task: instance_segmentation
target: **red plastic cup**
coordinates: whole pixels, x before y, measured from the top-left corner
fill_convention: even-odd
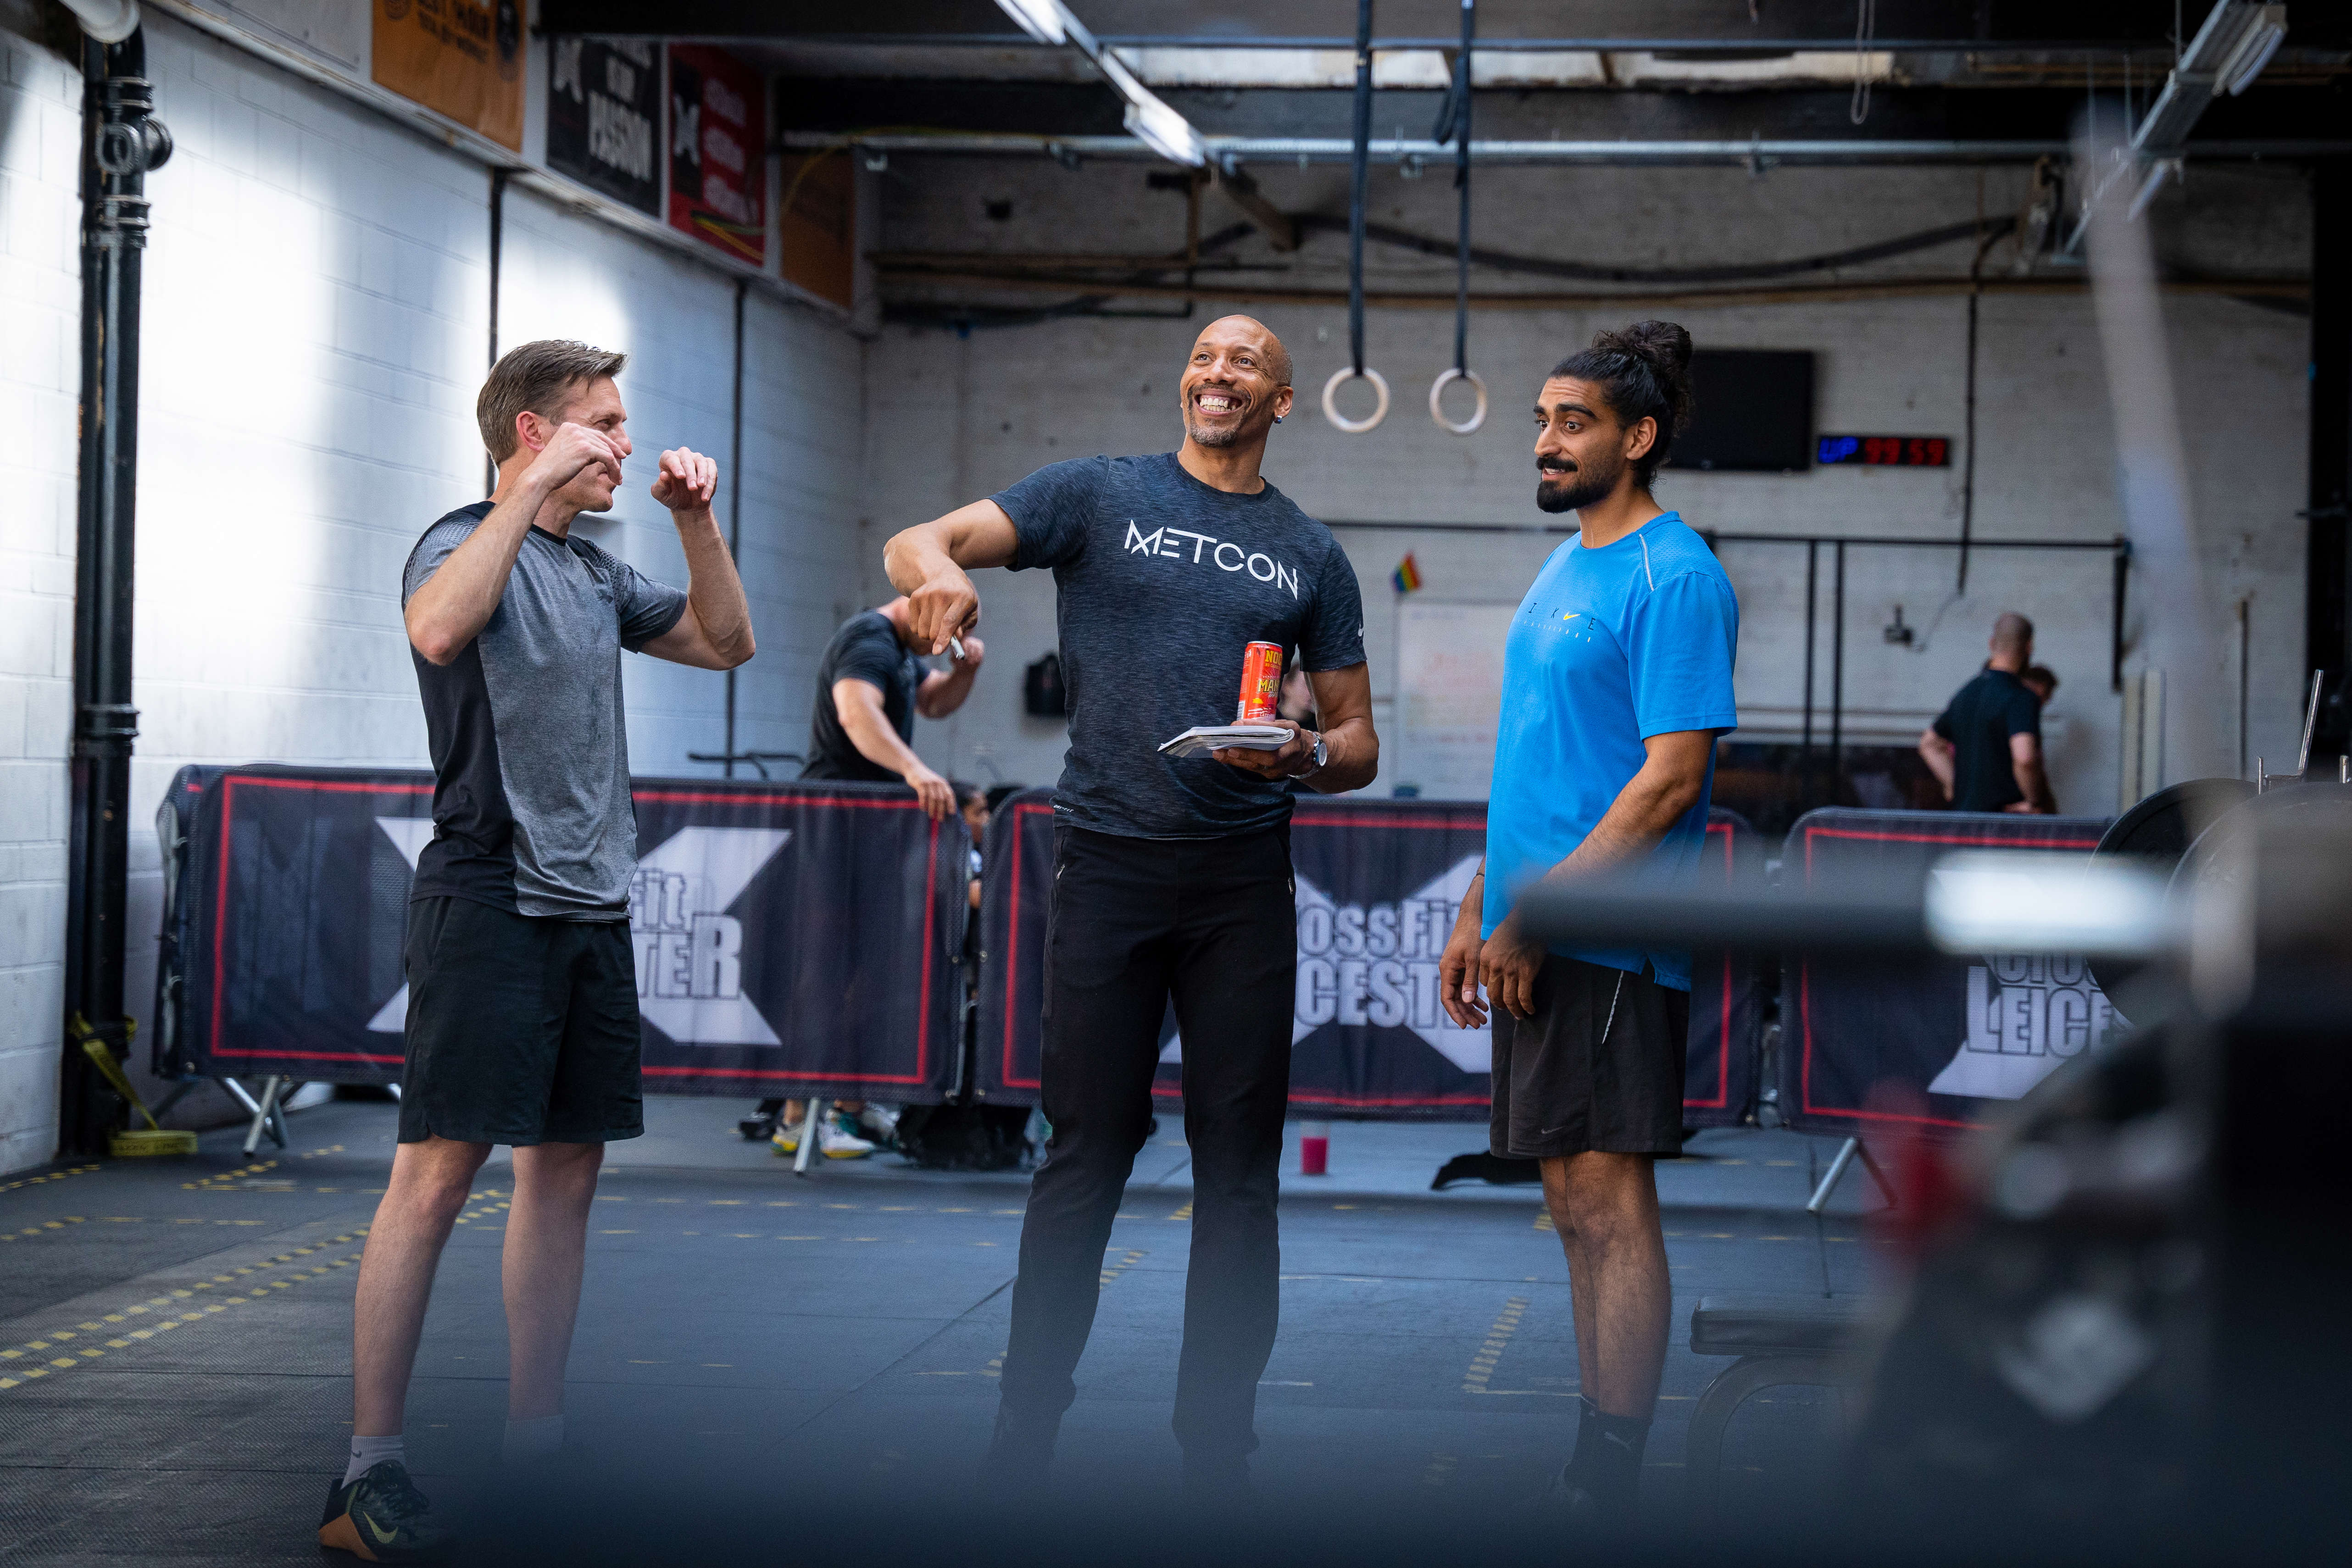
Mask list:
[[[1307,1122],[1301,1124],[1300,1146],[1301,1159],[1300,1174],[1309,1176],[1328,1175],[1328,1123]]]

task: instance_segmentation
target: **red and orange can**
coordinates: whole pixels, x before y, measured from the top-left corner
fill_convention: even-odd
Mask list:
[[[1282,646],[1255,640],[1246,645],[1236,718],[1236,723],[1266,723],[1276,719],[1284,655]]]

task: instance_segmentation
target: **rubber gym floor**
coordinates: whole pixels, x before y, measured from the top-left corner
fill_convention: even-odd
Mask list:
[[[918,1526],[937,1545],[977,1508],[971,1474],[991,1428],[1027,1175],[923,1173],[887,1154],[793,1175],[788,1162],[735,1134],[732,1100],[649,1100],[647,1137],[614,1147],[601,1183],[569,1383],[565,1561],[710,1560],[763,1542],[780,1557],[882,1554]],[[16,1564],[317,1562],[316,1513],[349,1436],[349,1321],[356,1267],[394,1145],[392,1104],[340,1100],[292,1115],[290,1146],[241,1158],[242,1129],[210,1133],[193,1161],[65,1163],[0,1180],[0,1558]],[[1296,1144],[1285,1156],[1283,1329],[1260,1392],[1256,1485],[1292,1528],[1376,1511],[1451,1521],[1520,1518],[1570,1445],[1578,1377],[1564,1262],[1532,1187],[1427,1189],[1443,1160],[1483,1145],[1476,1126],[1337,1124],[1327,1177],[1298,1177]],[[1671,1524],[1682,1510],[1684,1438],[1690,1405],[1722,1363],[1687,1351],[1687,1311],[1704,1293],[1864,1294],[1884,1258],[1864,1216],[1878,1200],[1858,1171],[1818,1219],[1802,1205],[1834,1142],[1748,1129],[1704,1132],[1660,1172],[1677,1314],[1643,1484],[1644,1516]],[[1174,1507],[1178,1451],[1169,1429],[1190,1222],[1189,1156],[1171,1117],[1139,1161],[1103,1264],[1101,1308],[1043,1517],[1072,1521],[1094,1502],[1132,1521]],[[409,1462],[425,1490],[469,1530],[468,1561],[519,1561],[544,1540],[498,1464],[507,1356],[497,1265],[511,1171],[502,1150],[485,1169],[443,1260],[408,1409]],[[1801,1511],[1834,1460],[1835,1394],[1784,1388],[1752,1398],[1731,1425],[1720,1516],[1749,1536]]]

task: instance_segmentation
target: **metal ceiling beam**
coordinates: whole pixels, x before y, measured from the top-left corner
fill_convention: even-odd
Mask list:
[[[2011,163],[2069,153],[2065,140],[1756,140],[1743,141],[1481,141],[1472,143],[1473,157],[1481,164],[1708,165],[1744,167],[1803,164],[1889,164]],[[913,133],[793,132],[781,138],[786,148],[814,150],[848,144],[881,153],[1008,155],[1055,154],[1118,159],[1154,159],[1159,155],[1132,137],[1107,135],[1053,136],[977,132]],[[1210,162],[1217,165],[1280,163],[1346,163],[1352,143],[1341,138],[1270,138],[1204,136]],[[2186,155],[2198,161],[2352,155],[2352,138],[2327,140],[2199,142],[2189,145]],[[1375,138],[1370,147],[1373,159],[1389,164],[1451,157],[1451,146],[1418,138]]]
[[[1480,0],[1481,49],[1626,49],[1719,52],[1851,48],[1854,46],[1855,0],[1770,0],[1754,9],[1722,0],[1583,0],[1570,8],[1552,0]],[[991,0],[801,0],[788,6],[771,0],[672,0],[655,7],[635,0],[541,0],[538,28],[544,33],[758,40],[818,40],[953,44],[1023,42],[1024,37]],[[2109,51],[2168,47],[2173,18],[2169,5],[2112,0],[1877,0],[1874,49],[1901,52],[1969,50]],[[1158,0],[1075,0],[1072,7],[1104,45],[1118,47],[1265,47],[1353,48],[1353,5],[1347,0],[1196,0],[1179,9]],[[1458,40],[1457,0],[1381,0],[1376,48],[1454,47]],[[2296,17],[2296,43],[2310,47],[2352,47],[2352,14],[2307,2]],[[2193,31],[2211,7],[2209,0],[2186,0],[2184,24]]]

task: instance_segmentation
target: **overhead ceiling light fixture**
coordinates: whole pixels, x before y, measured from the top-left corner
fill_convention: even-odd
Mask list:
[[[2283,5],[2265,5],[2259,7],[2252,25],[2246,29],[2218,70],[2219,81],[2231,96],[2239,95],[2260,76],[2286,36],[2286,6]]]
[[[1045,46],[1060,46],[1068,42],[1071,16],[1057,0],[997,0],[1000,8],[1034,41]]]
[[[1095,57],[1095,63],[1128,103],[1123,123],[1130,133],[1169,160],[1197,168],[1206,163],[1205,145],[1196,130],[1177,111],[1142,84],[1117,57],[1106,51]]]
[[[1166,159],[1198,168],[1207,163],[1204,141],[1184,117],[1147,88],[1116,55],[1102,47],[1092,33],[1057,0],[996,0],[1000,7],[1027,36],[1042,45],[1072,47],[1091,61],[1127,102],[1124,123],[1128,132]]]

